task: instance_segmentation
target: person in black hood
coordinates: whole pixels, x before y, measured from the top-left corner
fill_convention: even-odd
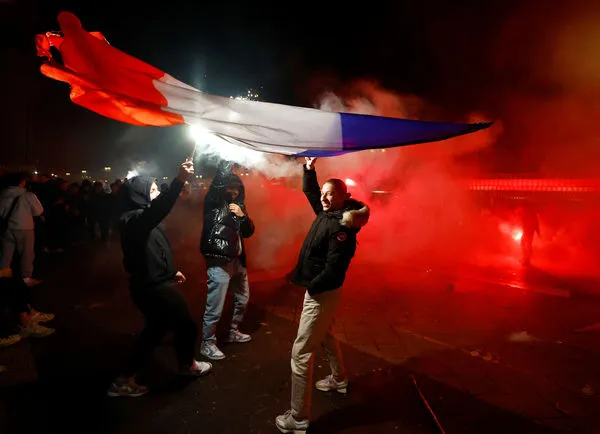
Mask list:
[[[291,361],[292,373],[291,409],[276,418],[275,422],[278,429],[284,433],[306,430],[309,425],[313,354],[318,345],[322,344],[328,357],[331,370],[331,374],[314,385],[319,390],[346,393],[348,383],[338,343],[334,336],[329,332],[338,302],[340,289],[345,279],[346,273],[356,249],[358,232],[367,223],[370,212],[367,206],[360,202],[350,198],[346,184],[340,179],[328,179],[320,189],[314,167],[316,158],[306,158],[303,179],[303,190],[316,216],[314,221],[303,243],[292,282],[306,288],[302,311],[296,338],[292,348],[292,357]]]
[[[221,161],[204,201],[204,222],[201,240],[201,252],[205,256],[208,276],[207,300],[203,321],[201,354],[210,359],[218,361],[226,357],[216,344],[216,328],[221,316],[227,291],[231,289],[234,299],[234,309],[227,340],[229,342],[249,342],[252,336],[239,332],[238,327],[242,321],[249,298],[249,288],[246,267],[246,253],[242,239],[251,237],[254,232],[254,225],[245,208],[245,187],[240,177],[231,173],[234,162]]]
[[[173,343],[181,374],[198,376],[209,372],[213,368],[210,363],[196,361],[194,357],[197,327],[191,316],[185,300],[176,288],[177,284],[185,281],[184,275],[175,269],[173,262],[173,253],[161,222],[171,211],[188,176],[193,173],[193,163],[188,160],[180,166],[178,175],[171,184],[167,193],[160,195],[155,179],[139,175],[126,181],[122,188],[123,212],[120,218],[121,240],[124,267],[129,276],[129,286],[132,300],[145,317],[145,326],[121,375],[112,383],[107,395],[112,397],[123,396],[138,397],[148,392],[147,388],[136,383],[135,375],[140,369],[153,350],[169,330],[174,331]]]

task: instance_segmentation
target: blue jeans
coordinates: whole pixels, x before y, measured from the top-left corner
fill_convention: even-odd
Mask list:
[[[226,296],[228,289],[231,290],[233,297],[233,312],[230,329],[237,330],[240,323],[242,322],[247,304],[249,300],[249,287],[246,267],[242,265],[238,258],[225,265],[209,265],[207,269],[208,275],[208,281],[207,300],[203,320],[202,339],[206,342],[216,342],[216,333],[217,325],[221,317]]]

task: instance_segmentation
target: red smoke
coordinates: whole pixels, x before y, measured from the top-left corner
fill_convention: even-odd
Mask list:
[[[318,160],[317,169],[320,182],[332,177],[346,179],[352,197],[367,203],[372,209],[372,219],[359,235],[359,246],[356,259],[385,264],[401,262],[427,262],[427,265],[451,263],[469,250],[472,237],[471,206],[467,198],[468,192],[460,181],[461,177],[453,157],[490,145],[499,128],[438,143],[394,149],[368,151]],[[303,239],[315,217],[301,191],[302,160],[292,169],[296,171],[283,181],[273,182],[259,175],[244,178],[247,191],[247,206],[256,223],[257,235],[248,242],[252,266],[256,268],[285,270],[293,267]],[[323,105],[330,109],[399,117],[418,117],[428,106],[416,97],[400,96],[373,83],[361,81],[351,85],[350,100],[343,100],[331,92],[323,94]],[[379,200],[373,191],[382,191]]]
[[[462,183],[465,178],[505,177],[497,172],[525,173],[532,178],[547,176],[599,177],[600,137],[596,125],[600,116],[600,63],[596,48],[600,32],[600,15],[597,8],[580,2],[576,8],[567,2],[555,4],[526,1],[515,9],[503,11],[492,25],[486,26],[473,17],[468,22],[446,17],[444,22],[433,23],[438,27],[430,49],[439,57],[442,73],[435,93],[439,100],[437,104],[415,95],[399,95],[370,80],[358,80],[348,83],[311,81],[312,91],[318,97],[315,105],[324,109],[429,120],[475,121],[495,120],[495,127],[472,135],[437,143],[385,150],[368,151],[317,161],[317,171],[321,182],[330,177],[353,180],[356,185],[348,185],[352,196],[369,204],[372,209],[372,219],[359,235],[359,244],[355,260],[385,265],[390,280],[400,273],[401,265],[416,264],[430,268],[451,268],[462,262],[484,265],[517,267],[520,258],[519,223],[515,213],[517,202],[493,200],[488,196],[475,196]],[[290,269],[295,263],[302,241],[314,217],[301,191],[302,161],[298,161],[295,174],[277,184],[257,174],[245,178],[248,209],[257,226],[256,236],[247,242],[251,269]],[[597,224],[600,218],[600,209],[594,201],[568,202],[563,193],[553,193],[550,199],[537,203],[542,239],[535,239],[533,264],[553,273],[575,275],[598,275],[600,268],[600,231]],[[463,33],[476,28],[480,38],[461,38],[456,26],[464,27]],[[465,107],[475,107],[471,114],[457,115]],[[467,59],[457,53],[473,53]]]

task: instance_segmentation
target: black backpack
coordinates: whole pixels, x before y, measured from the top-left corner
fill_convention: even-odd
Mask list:
[[[0,236],[4,236],[4,235],[8,229],[9,222],[19,200],[23,195],[20,195],[14,199],[10,208],[9,211],[5,217],[0,216]]]

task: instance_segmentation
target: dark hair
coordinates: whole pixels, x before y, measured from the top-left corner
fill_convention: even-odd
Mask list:
[[[336,191],[345,195],[348,192],[346,183],[340,179],[336,178],[331,178],[324,182],[326,184],[328,183],[333,185],[333,186]]]
[[[23,172],[15,172],[17,173],[12,173],[7,176],[7,185],[12,186],[19,186],[23,181],[27,180],[28,176],[28,175]]]

